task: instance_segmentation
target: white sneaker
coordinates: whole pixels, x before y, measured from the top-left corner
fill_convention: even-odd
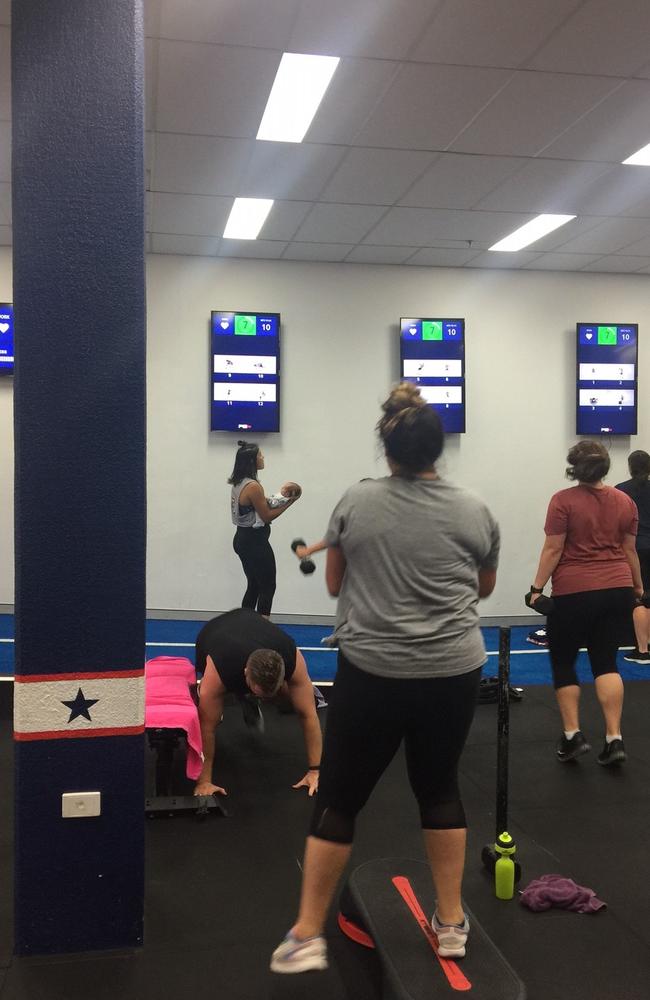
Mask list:
[[[290,931],[282,942],[273,952],[270,965],[271,971],[279,973],[298,973],[313,970],[323,970],[328,967],[326,942],[324,937],[316,936],[301,940],[295,937]]]
[[[435,912],[430,923],[438,939],[438,952],[440,957],[451,958],[463,958],[466,953],[466,944],[469,931],[469,920],[466,913],[463,925],[446,925],[439,922]]]

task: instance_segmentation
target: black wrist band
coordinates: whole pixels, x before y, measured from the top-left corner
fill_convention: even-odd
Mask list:
[[[309,766],[308,769],[310,771],[319,771],[320,769],[320,765],[315,765],[313,766]]]
[[[544,588],[538,588],[532,585],[531,584],[530,589],[531,593],[541,594],[542,593]]]

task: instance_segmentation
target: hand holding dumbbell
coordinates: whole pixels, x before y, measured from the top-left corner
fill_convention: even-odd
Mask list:
[[[297,538],[292,541],[291,546],[292,551],[296,554],[300,561],[300,569],[303,574],[308,575],[312,574],[316,570],[316,565],[312,559],[308,556],[300,556],[297,550],[300,548],[306,548],[306,543],[304,539],[300,538]]]

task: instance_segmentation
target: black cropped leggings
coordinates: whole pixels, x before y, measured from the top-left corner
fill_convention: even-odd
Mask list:
[[[233,540],[233,547],[242,564],[247,582],[247,588],[242,601],[242,607],[253,609],[266,616],[270,615],[274,593],[276,588],[276,564],[274,554],[269,540],[270,532],[270,524],[260,528],[238,527]]]
[[[624,640],[631,618],[634,601],[633,588],[612,588],[581,592],[553,597],[555,609],[547,618],[547,633],[554,688],[579,685],[575,665],[581,647],[587,647],[593,678],[617,671],[617,654],[619,646]]]
[[[477,700],[481,669],[450,677],[403,679],[381,677],[359,670],[339,651],[338,668],[328,712],[317,800],[310,828],[311,835],[324,840],[347,844],[353,841],[355,819],[404,740],[409,780],[419,806],[422,828],[427,829],[463,829],[467,824],[457,781],[457,767],[472,720]]]

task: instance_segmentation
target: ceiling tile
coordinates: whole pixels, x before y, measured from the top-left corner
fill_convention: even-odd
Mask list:
[[[437,158],[430,169],[419,179],[401,201],[401,205],[446,208],[471,208],[525,162],[521,158],[507,157],[500,157],[447,153],[441,153]]]
[[[621,215],[625,216],[650,217],[650,171],[647,167],[618,165],[609,167],[606,173],[578,191],[574,203],[578,214],[609,216]]]
[[[312,206],[312,202],[288,201],[276,201],[273,206],[262,228],[260,235],[264,240],[281,241],[288,241],[294,238],[296,232]]]
[[[228,47],[195,43],[160,41],[159,45],[158,92],[156,114],[156,128],[161,131],[189,133],[229,137],[252,137],[256,135],[281,56],[277,51]]]
[[[603,77],[583,77],[530,72],[517,72],[503,89],[452,144],[454,151],[530,156],[536,155],[617,86],[617,81]]]
[[[240,180],[254,145],[254,140],[240,139],[224,139],[202,136],[160,132],[156,134],[155,163],[152,181],[155,190],[188,194],[203,194],[236,196]]]
[[[301,0],[300,13],[290,43],[290,51],[343,56],[367,56],[380,59],[403,58],[419,37],[440,4],[442,0],[325,0]]]
[[[280,143],[260,141],[254,143],[250,159],[242,173],[238,189],[239,196],[265,198],[285,198],[313,200],[317,199],[324,186],[346,152],[342,147],[311,144]]]
[[[524,268],[535,270],[548,270],[579,271],[584,265],[588,264],[597,259],[599,255],[560,253],[562,252],[547,252],[538,255],[533,262],[528,265],[524,265]]]
[[[514,174],[479,202],[477,208],[496,211],[525,211],[539,213],[577,214],[577,202],[586,185],[609,171],[608,165],[593,163],[579,163],[548,159],[535,159],[527,162]]]
[[[420,250],[408,260],[408,265],[434,266],[437,267],[457,267],[462,266],[478,254],[475,249],[432,248],[425,248]]]
[[[0,121],[0,181],[11,181],[11,123],[8,121]]]
[[[631,76],[648,62],[648,41],[650,37],[650,6],[646,0],[588,0],[575,11],[530,61],[530,67],[547,71],[620,76]]]
[[[283,255],[283,259],[309,261],[335,262],[342,261],[350,251],[350,245],[306,243],[293,242],[288,246]]]
[[[144,27],[145,37],[152,37],[157,38],[160,34],[160,10],[161,0],[144,0]]]
[[[511,74],[506,70],[452,66],[416,64],[404,64],[390,87],[355,139],[357,145],[443,151],[507,81]]]
[[[221,237],[233,203],[233,198],[155,193],[153,197],[152,218],[152,230],[157,233],[190,235],[195,236]]]
[[[443,240],[468,241],[485,241],[494,242],[531,219],[530,214],[507,214],[465,211],[452,211],[399,207],[390,209],[378,225],[369,233],[364,242],[371,244],[398,245],[426,247]]]
[[[614,273],[635,273],[650,264],[650,258],[639,256],[627,256],[618,254],[605,256],[582,268],[582,271]]]
[[[650,236],[636,242],[626,245],[624,249],[625,253],[631,255],[650,256]]]
[[[346,59],[341,62],[321,103],[306,137],[309,142],[351,144],[381,97],[395,77],[399,67],[399,63],[381,60]]]
[[[474,257],[464,266],[471,268],[508,269],[518,269],[532,262],[538,255],[536,251],[523,250],[515,253],[485,252]]]
[[[435,154],[414,152],[402,150],[353,148],[348,153],[321,195],[320,201],[361,204],[393,205],[399,198],[433,161]]]
[[[219,248],[220,239],[178,235],[161,234],[153,233],[151,237],[151,252],[184,255],[195,255],[216,256]]]
[[[617,85],[617,89],[583,117],[577,120],[560,136],[546,145],[542,151],[545,156],[573,159],[588,159],[619,163],[650,141],[650,81],[636,80]]]
[[[480,66],[519,67],[551,33],[582,0],[518,0],[515,4],[510,0],[456,0],[443,6],[411,54],[411,58],[418,60]]]
[[[402,264],[413,252],[415,248],[409,247],[395,247],[362,245],[354,248],[345,259],[346,262],[375,264]]]
[[[278,259],[282,254],[286,246],[286,241],[252,240],[234,240],[224,239],[221,244],[219,255],[228,257],[266,259]]]
[[[326,204],[316,204],[296,234],[296,239],[313,242],[342,243],[353,244],[359,242],[378,221],[385,211],[384,207],[370,206]]]
[[[272,49],[287,50],[292,29],[301,0],[241,0],[189,0],[161,0],[161,36],[165,38],[240,46],[254,46]]]
[[[650,236],[650,219],[607,219],[596,225],[583,234],[560,244],[562,252],[574,252],[610,254]]]

